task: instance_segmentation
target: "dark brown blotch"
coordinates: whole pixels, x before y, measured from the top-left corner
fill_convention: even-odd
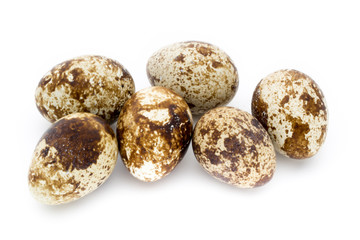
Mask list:
[[[306,112],[307,114],[311,114],[314,116],[318,116],[320,115],[320,111],[325,111],[325,105],[321,98],[319,98],[316,102],[314,98],[310,96],[307,91],[304,91],[300,98],[303,102],[303,108]]]
[[[193,74],[193,70],[189,67],[187,67],[186,71],[188,74],[189,75]]]
[[[114,109],[113,111],[109,111],[107,112],[109,115],[110,116],[108,120],[107,118],[107,122],[109,124],[111,124],[117,121],[118,117],[119,117],[120,111],[119,109]],[[100,115],[102,114],[97,115],[99,116],[103,119],[105,119],[106,117],[105,112],[104,114]],[[130,98],[132,93],[128,93],[126,99]],[[121,106],[119,106],[117,107],[121,109]],[[107,128],[106,130],[108,130]]]
[[[262,129],[263,128],[260,122],[255,118],[254,118],[251,120],[251,124],[258,129]]]
[[[309,142],[306,138],[305,136],[310,130],[309,125],[308,123],[304,123],[300,118],[295,118],[289,115],[286,115],[286,119],[292,124],[292,132],[293,132],[292,136],[287,138],[282,148],[286,153],[289,157],[293,158],[298,159],[306,158],[310,156],[310,151],[308,147]]]
[[[61,76],[59,80],[59,84],[65,83],[71,86],[72,86],[71,96],[75,99],[79,100],[82,95],[86,94],[86,91],[92,87],[90,83],[86,78],[86,76],[81,68],[75,68],[69,72],[73,76],[73,80],[71,82],[65,72],[61,73]]]
[[[212,61],[212,67],[215,68],[219,68],[224,66],[221,62],[213,60]]]
[[[200,130],[200,134],[203,138],[206,134],[208,134],[210,130],[209,128],[201,128]]]
[[[267,131],[268,129],[268,105],[262,98],[260,92],[260,87],[261,81],[257,86],[253,94],[252,100],[251,111],[252,109],[252,114],[262,125]]]
[[[185,55],[181,53],[181,54],[174,58],[174,61],[179,62],[183,62],[181,63],[185,62],[184,59],[185,59]]]
[[[59,163],[64,167],[63,171],[71,171],[75,169],[85,169],[96,163],[99,155],[103,149],[99,144],[101,137],[98,124],[94,124],[95,122],[89,119],[83,118],[72,118],[70,119],[62,119],[56,122],[51,128],[46,131],[41,140],[45,139],[48,145],[56,149]],[[98,116],[93,118],[99,118]]]
[[[51,76],[47,75],[48,76],[44,76],[40,81],[38,85],[38,87],[40,87],[44,89],[45,86],[52,80]]]
[[[320,147],[324,141],[326,136],[327,126],[325,125],[323,126],[321,126],[321,134],[318,140],[317,139],[317,143],[319,144]]]
[[[210,56],[213,53],[210,47],[207,47],[199,45],[196,48],[197,52],[206,57],[206,56]]]
[[[201,153],[201,149],[200,145],[196,143],[193,141],[192,140],[192,145],[193,151],[195,154],[195,156],[197,156]]]
[[[184,93],[186,92],[186,88],[182,86],[180,86],[181,91]]]
[[[81,77],[84,73],[84,71],[80,68],[74,68],[73,71],[72,69],[70,73],[73,77],[73,81],[77,81],[82,79]],[[69,82],[71,83],[70,80]]]
[[[169,173],[173,170],[177,163],[177,162],[172,161],[171,160],[169,164],[162,164],[161,167],[161,172],[165,175]]]
[[[57,70],[60,73],[62,73],[68,71],[74,63],[77,60],[67,60],[60,64],[61,66],[58,70],[57,67],[58,69],[58,65],[54,67],[51,71],[51,73],[53,73]]]
[[[322,104],[321,105],[321,107],[324,112],[324,117],[326,121],[327,119],[327,111],[326,106],[324,100],[324,95],[322,91],[319,87],[314,80],[310,79],[311,81],[311,85],[314,90],[316,95],[317,95],[318,99],[319,99],[317,104]],[[319,102],[320,100],[320,103]]]
[[[251,146],[249,151],[252,156],[252,159],[257,162],[258,160],[258,152],[255,146],[253,145]]]
[[[216,165],[220,164],[222,162],[220,156],[216,155],[214,150],[208,148],[204,150],[204,154],[208,160],[209,160],[211,164]]]
[[[51,157],[51,161],[46,162],[43,164],[46,168],[49,164],[50,165],[54,164],[58,161],[56,159],[52,158]]]
[[[297,70],[293,69],[290,69],[286,71],[288,75],[289,74],[291,76],[290,79],[291,82],[295,82],[300,79],[308,79],[306,78],[310,79],[307,75]]]
[[[267,134],[265,130],[259,128],[255,130],[257,130],[258,131],[254,131],[251,129],[243,128],[241,132],[243,136],[244,136],[249,139],[251,139],[253,143],[257,145],[260,144],[265,144],[264,137],[265,139],[266,134]]]
[[[288,103],[290,98],[289,95],[286,95],[282,100],[280,103],[280,104],[283,108],[285,104]]]
[[[97,117],[93,117],[92,119],[98,123],[98,124],[104,128],[105,132],[109,134],[112,138],[115,138],[115,136],[114,132],[111,127],[103,118]],[[114,115],[117,115],[118,116],[120,112],[117,109],[115,113],[114,111]]]
[[[127,69],[123,68],[121,68],[122,70],[122,75],[120,79],[122,80],[127,79],[131,79],[132,81],[132,76],[130,74]]]
[[[227,151],[233,154],[240,154],[243,158],[246,154],[246,147],[245,143],[241,138],[241,142],[237,137],[238,136],[230,136],[224,140],[224,145]]]
[[[216,145],[217,143],[220,139],[222,132],[215,128],[210,131],[212,131],[209,141],[211,141],[207,144],[212,144]]]
[[[240,160],[235,153],[228,151],[221,151],[220,154],[223,158],[228,160],[232,162],[231,163],[232,165],[236,165],[238,164]]]
[[[44,158],[48,155],[49,149],[48,145],[47,147],[41,150],[40,155],[40,156]]]
[[[237,172],[238,171],[238,167],[237,166],[233,161],[230,166],[230,170],[233,172]]]

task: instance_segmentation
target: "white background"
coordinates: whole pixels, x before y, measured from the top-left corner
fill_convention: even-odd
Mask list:
[[[194,0],[166,1],[34,1],[0,1],[0,12],[1,154],[0,182],[1,186],[0,210],[1,226],[0,235],[1,239],[107,239],[359,239],[359,179],[360,159],[359,132],[360,8],[355,1],[198,1]],[[144,183],[132,177],[119,159],[114,172],[105,184],[84,198],[69,204],[58,206],[44,206],[32,198],[28,191],[27,175],[32,153],[39,138],[50,125],[37,111],[34,99],[35,89],[41,77],[56,64],[79,55],[90,54],[103,55],[117,60],[127,68],[135,80],[137,90],[150,86],[145,71],[147,61],[153,52],[166,45],[185,40],[206,41],[218,46],[232,58],[238,69],[240,82],[237,94],[229,105],[249,111],[252,93],[257,83],[268,74],[283,68],[294,68],[311,76],[321,87],[327,100],[330,116],[329,130],[325,144],[315,157],[302,161],[288,159],[278,156],[276,172],[272,180],[262,187],[254,189],[239,189],[219,182],[206,173],[196,161],[191,148],[178,166],[169,176],[155,183]]]

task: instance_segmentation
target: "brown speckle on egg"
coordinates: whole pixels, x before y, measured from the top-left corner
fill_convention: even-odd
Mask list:
[[[163,87],[151,87],[140,91],[134,94],[125,104],[120,114],[117,125],[117,135],[121,157],[125,165],[133,176],[143,181],[149,182],[158,180],[171,172],[183,157],[191,140],[192,130],[192,118],[190,110],[184,99],[172,91]]]
[[[44,134],[37,145],[35,150],[29,172],[28,178],[30,190],[36,199],[46,204],[57,204],[66,203],[77,199],[91,192],[104,182],[111,173],[116,163],[118,151],[117,146],[117,141],[114,133],[106,121],[95,115],[88,113],[74,113],[63,118],[54,123]]]
[[[217,47],[208,43],[193,41],[188,42],[182,42],[171,45],[161,49],[152,55],[148,61],[147,66],[147,75],[152,85],[170,88],[184,98],[190,107],[193,114],[201,114],[212,108],[224,105],[230,101],[234,96],[237,90],[238,84],[238,76],[237,69],[228,55]]]
[[[43,116],[48,120],[53,122],[69,114],[76,112],[89,112],[99,116],[111,123],[115,122],[125,101],[131,97],[135,90],[134,82],[128,71],[119,63],[111,59],[100,56],[83,56],[63,62],[57,65],[42,78],[39,83],[35,93],[36,105]]]
[[[265,184],[272,178],[276,164],[276,158],[274,149],[269,136],[266,131],[258,121],[248,113],[232,107],[220,107],[211,110],[206,113],[200,118],[195,127],[193,138],[193,148],[195,156],[201,165],[210,175],[223,182],[243,188],[250,188],[260,186]]]
[[[269,75],[258,84],[254,92],[252,102],[252,113],[262,124],[268,131],[273,142],[276,150],[280,153],[291,158],[300,159],[308,158],[316,154],[325,140],[327,128],[328,116],[326,104],[324,96],[320,88],[310,77],[305,74],[295,70],[280,70]]]

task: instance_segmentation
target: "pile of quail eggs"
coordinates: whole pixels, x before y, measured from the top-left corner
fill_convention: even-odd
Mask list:
[[[237,69],[228,55],[216,46],[203,42],[192,41],[176,43],[156,51],[149,59],[146,68],[147,75],[152,86],[136,92],[133,78],[123,65],[116,61],[102,56],[83,56],[66,61],[55,66],[40,81],[35,93],[36,105],[41,114],[53,124],[42,136],[34,151],[28,177],[30,191],[36,199],[46,204],[60,204],[70,202],[80,198],[93,191],[106,181],[114,169],[119,153],[125,166],[134,177],[145,182],[156,181],[171,173],[184,156],[191,141],[195,157],[202,167],[215,178],[223,182],[242,188],[251,188],[264,185],[272,178],[276,165],[276,156],[275,151],[290,158],[301,159],[309,158],[317,153],[324,142],[327,130],[328,116],[324,95],[317,84],[308,76],[296,70],[282,70],[272,73],[261,80],[254,91],[251,106],[252,114],[233,107],[224,106],[235,96],[239,83]],[[192,114],[201,116],[194,128]],[[117,121],[116,135],[110,125]]]

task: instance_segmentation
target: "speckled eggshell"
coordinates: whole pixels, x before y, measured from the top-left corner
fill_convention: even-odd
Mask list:
[[[186,100],[193,114],[201,114],[212,108],[227,104],[234,96],[238,87],[238,75],[236,67],[228,55],[217,47],[208,43],[193,41],[188,42],[181,42],[162,48],[151,56],[147,64],[147,75],[152,85],[157,86],[163,86],[172,89]]]
[[[191,112],[184,99],[174,92],[163,87],[151,87],[140,91],[134,94],[125,104],[120,114],[117,125],[117,135],[121,157],[125,165],[133,176],[142,181],[149,182],[158,180],[170,173],[175,168],[186,152],[191,139],[193,122]]]
[[[63,118],[54,123],[43,135],[37,145],[34,152],[28,176],[28,180],[30,191],[35,198],[43,203],[52,205],[66,203],[76,200],[91,192],[101,185],[109,176],[113,170],[118,156],[117,140],[113,131],[104,119],[89,113],[74,113]]]
[[[262,79],[255,89],[252,100],[252,113],[262,124],[268,132],[274,144],[276,150],[280,153],[291,158],[300,159],[308,158],[316,154],[319,150],[325,139],[327,130],[328,118],[327,108],[324,96],[318,85],[308,76],[298,71],[285,69],[273,73]]]
[[[36,105],[42,115],[51,122],[53,122],[69,114],[77,112],[89,112],[97,115],[105,119],[108,123],[112,123],[116,121],[123,105],[127,99],[129,99],[135,90],[134,82],[128,71],[118,62],[108,58],[100,56],[83,56],[63,62],[57,65],[42,78],[39,83],[35,93]]]
[[[272,178],[276,164],[276,158],[275,151],[270,138],[266,131],[258,121],[251,114],[235,108],[229,107],[220,107],[211,110],[206,113],[200,118],[195,127],[193,138],[193,150],[196,158],[201,165],[210,175],[223,182],[243,188],[251,188],[264,185]]]

